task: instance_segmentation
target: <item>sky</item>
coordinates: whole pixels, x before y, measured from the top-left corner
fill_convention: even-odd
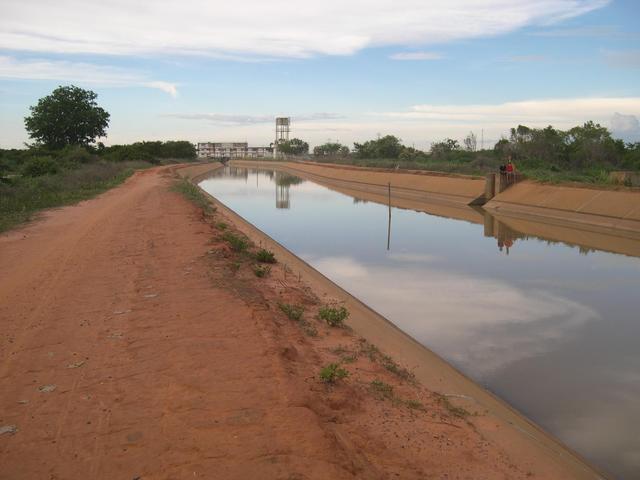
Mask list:
[[[295,2],[279,0],[197,0],[138,2],[119,0],[0,0],[0,148],[19,148],[29,140],[23,124],[29,108],[59,85],[75,85],[96,91],[99,104],[112,115],[105,144],[126,143],[144,140],[247,141],[252,145],[267,145],[274,140],[275,116],[292,116],[292,135],[315,145],[334,140],[349,145],[387,134],[397,135],[407,145],[427,150],[431,143],[448,137],[461,140],[472,130],[486,149],[519,124],[567,129],[591,119],[611,129],[616,137],[640,142],[640,0],[299,0]]]

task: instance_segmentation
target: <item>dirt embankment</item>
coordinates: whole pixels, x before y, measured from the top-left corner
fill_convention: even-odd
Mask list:
[[[396,360],[396,351],[379,350],[349,329],[328,327],[315,317],[319,307],[330,300],[290,270],[295,266],[283,252],[264,279],[255,276],[252,256],[231,250],[223,236],[243,222],[222,208],[210,218],[169,189],[174,177],[171,168],[159,168],[135,174],[126,184],[82,204],[45,213],[43,220],[0,236],[0,433],[0,479],[154,479],[209,478],[239,479],[536,478],[597,478],[594,473],[565,451],[558,451],[553,443],[535,441],[479,404],[460,408],[455,396],[443,396],[416,381]],[[331,385],[318,378],[322,365],[340,363],[350,376]],[[282,302],[304,306],[303,321],[290,320],[279,307]],[[418,348],[405,337],[390,337],[400,351]],[[367,319],[355,308],[350,325]],[[427,367],[443,378],[449,374],[434,364]]]

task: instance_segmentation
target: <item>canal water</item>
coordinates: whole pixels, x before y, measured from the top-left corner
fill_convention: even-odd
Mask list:
[[[284,173],[225,167],[200,183],[202,188],[422,343],[616,478],[640,479],[640,259],[521,235],[514,231],[496,238],[485,236],[485,225],[391,207],[391,224],[387,205],[364,201]]]

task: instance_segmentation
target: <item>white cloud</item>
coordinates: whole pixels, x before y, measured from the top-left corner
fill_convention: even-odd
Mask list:
[[[236,126],[262,124],[272,124],[277,116],[280,116],[276,114],[258,115],[231,114],[213,113],[186,113],[184,114],[179,113],[175,114],[167,114],[163,116],[187,120],[201,120],[220,125]],[[292,117],[292,121],[302,122],[320,120],[333,120],[343,118],[343,116],[335,113],[318,112],[306,115],[297,115]]]
[[[638,119],[635,115],[624,115],[617,112],[613,114],[610,123],[611,130],[614,135],[627,141],[640,141],[640,123]]]
[[[389,58],[393,60],[407,61],[434,60],[438,60],[443,58],[442,55],[436,52],[431,52],[424,51],[420,52],[403,52],[392,54]]]
[[[33,59],[34,60],[20,60],[7,56],[0,56],[0,78],[35,80],[53,80],[65,82],[72,82],[89,85],[110,86],[120,87],[125,86],[139,86],[161,90],[175,97],[178,93],[175,85],[167,82],[150,80],[143,75],[116,67],[76,62]]]
[[[586,98],[531,100],[493,104],[445,105],[415,105],[405,112],[391,112],[382,115],[396,119],[419,120],[427,122],[435,122],[448,121],[469,124],[509,124],[513,126],[518,123],[534,126],[545,126],[551,124],[557,127],[573,126],[591,119],[605,124],[615,111],[627,114],[634,114],[640,111],[640,97],[602,97],[600,98]]]
[[[176,85],[174,84],[162,81],[152,81],[143,83],[143,85],[163,91],[168,94],[175,98],[178,94]]]
[[[547,25],[606,6],[610,0],[432,0],[371,0],[365,3],[339,0],[312,1],[304,0],[293,4],[287,0],[238,0],[234,2],[212,2],[208,0],[157,0],[151,3],[120,0],[61,0],[54,2],[47,0],[4,0],[0,20],[0,49],[68,53],[125,54],[199,54],[234,58],[246,56],[273,57],[306,57],[319,54],[348,55],[367,47],[380,46],[412,46],[504,34],[530,25]]]

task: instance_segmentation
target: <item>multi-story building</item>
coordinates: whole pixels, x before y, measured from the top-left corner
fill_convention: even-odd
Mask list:
[[[206,142],[197,144],[198,157],[203,159],[210,158],[259,158],[271,155],[273,151],[271,147],[249,147],[247,142]]]

